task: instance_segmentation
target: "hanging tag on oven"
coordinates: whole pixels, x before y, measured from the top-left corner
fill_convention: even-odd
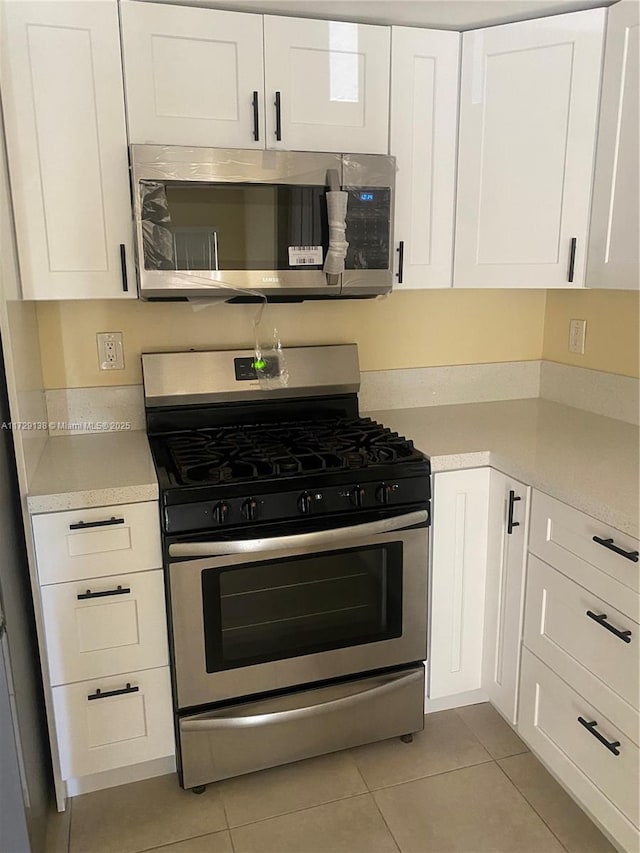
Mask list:
[[[322,265],[323,261],[323,246],[288,246],[289,266],[309,266]]]

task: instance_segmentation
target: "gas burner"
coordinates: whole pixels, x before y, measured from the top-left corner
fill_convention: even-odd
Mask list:
[[[170,434],[161,439],[176,483],[180,485],[235,483],[253,481],[271,477],[288,477],[302,474],[355,469],[394,463],[416,457],[416,452],[411,442],[368,418],[336,418],[331,419],[270,424],[235,425],[193,430]]]

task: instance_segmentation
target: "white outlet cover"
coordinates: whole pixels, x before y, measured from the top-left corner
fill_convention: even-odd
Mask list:
[[[569,351],[574,353],[581,354],[585,353],[586,324],[586,320],[576,319],[570,320],[569,337]]]
[[[97,341],[98,355],[99,366],[100,370],[120,370],[124,369],[123,337],[121,332],[110,332],[108,333],[97,333],[96,337]]]

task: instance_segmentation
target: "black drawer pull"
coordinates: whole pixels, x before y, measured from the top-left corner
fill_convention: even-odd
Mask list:
[[[632,561],[637,563],[639,559],[639,551],[626,551],[618,546],[615,545],[613,538],[604,539],[597,536],[593,536],[593,541],[606,548]]]
[[[255,141],[259,141],[259,123],[258,100],[259,95],[258,91],[253,91],[252,99],[253,121],[254,126],[253,133],[253,137]]]
[[[630,643],[632,632],[629,630],[621,631],[615,628],[614,626],[607,622],[607,614],[602,614],[598,615],[587,609],[586,615],[626,643]]]
[[[81,600],[110,596],[130,594],[131,590],[130,588],[124,588],[120,585],[114,590],[109,590],[93,592],[87,588],[86,593],[78,594],[76,599]]]
[[[570,249],[569,265],[568,276],[568,282],[573,283],[574,279],[575,265],[577,242],[577,237],[571,238]]]
[[[507,525],[507,534],[512,534],[514,528],[520,526],[520,523],[513,520],[514,506],[515,502],[520,501],[522,497],[516,496],[514,491],[510,489],[509,494],[508,514]]]
[[[98,688],[94,694],[89,694],[87,698],[89,701],[93,700],[106,698],[125,694],[134,693],[139,691],[139,686],[134,686],[132,687],[130,683],[127,683],[125,688],[118,689],[110,691],[102,691]]]
[[[276,109],[276,127],[275,131],[276,141],[282,141],[282,128],[281,105],[281,95],[280,91],[276,91],[274,105]]]
[[[587,722],[583,717],[579,716],[577,719],[579,723],[583,726],[601,743],[613,754],[616,756],[620,756],[620,751],[618,748],[622,744],[618,741],[614,741],[610,742],[594,728],[599,724],[595,721]]]
[[[125,244],[120,244],[120,258],[121,266],[122,284],[122,288],[124,292],[128,292],[127,262],[126,261],[126,249]]]
[[[404,254],[404,241],[399,241],[398,249],[397,247],[396,251],[398,252],[398,271],[396,275],[399,284],[403,283]]]
[[[113,517],[108,520],[89,522],[80,521],[69,525],[69,530],[84,529],[116,525],[125,523],[125,519]]]

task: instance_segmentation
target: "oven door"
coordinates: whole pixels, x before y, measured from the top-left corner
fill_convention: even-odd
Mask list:
[[[424,660],[426,656],[427,616],[427,572],[428,512],[422,510],[362,524],[293,535],[220,542],[173,542],[169,547],[169,579],[172,621],[172,636],[178,709],[182,709]]]

